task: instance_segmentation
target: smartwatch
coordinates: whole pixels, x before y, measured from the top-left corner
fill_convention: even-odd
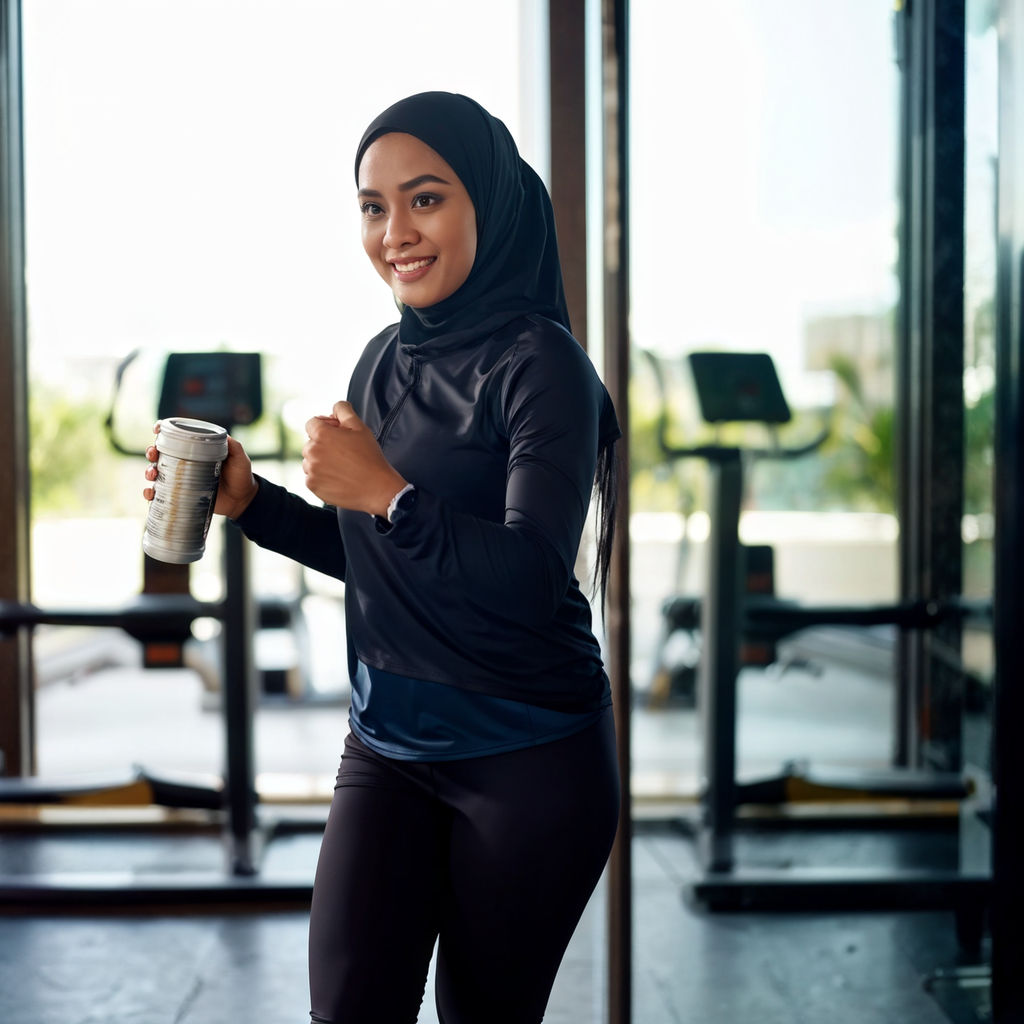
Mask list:
[[[397,493],[390,503],[385,517],[375,516],[375,525],[378,532],[387,533],[404,518],[411,514],[415,508],[417,500],[417,493],[413,484],[407,484],[402,490]]]

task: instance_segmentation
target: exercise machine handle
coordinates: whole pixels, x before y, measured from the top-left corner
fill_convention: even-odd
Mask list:
[[[660,450],[668,460],[696,458],[715,463],[720,463],[744,457],[749,459],[782,460],[796,459],[812,453],[823,445],[832,434],[831,414],[825,414],[824,421],[817,434],[808,441],[788,447],[776,443],[769,447],[750,448],[732,445],[706,444],[687,446],[674,445],[669,440],[669,404],[664,375],[660,361],[654,353],[648,350],[642,351],[652,367],[661,400],[661,407],[657,423],[657,437]],[[765,427],[777,438],[777,430],[775,424],[764,423]]]

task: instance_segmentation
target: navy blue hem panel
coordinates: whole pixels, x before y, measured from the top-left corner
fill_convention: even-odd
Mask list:
[[[405,677],[360,664],[352,684],[350,728],[365,745],[381,755],[399,760],[424,762],[457,760],[505,753],[564,738],[597,722],[604,709],[580,713],[562,712],[472,692],[452,686]]]

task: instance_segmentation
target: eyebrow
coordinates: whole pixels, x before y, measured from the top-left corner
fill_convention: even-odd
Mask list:
[[[451,185],[449,181],[431,174],[423,174],[398,185],[398,191],[405,192],[413,190],[424,184],[432,183],[444,185]],[[376,190],[367,188],[360,188],[357,195],[371,197],[377,197],[382,196],[380,192]]]

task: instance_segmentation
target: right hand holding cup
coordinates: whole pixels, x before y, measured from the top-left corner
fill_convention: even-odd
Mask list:
[[[259,489],[252,471],[252,464],[241,443],[229,436],[227,440],[228,454],[221,467],[219,484],[214,509],[215,514],[220,514],[236,520],[246,509]],[[153,483],[157,480],[158,472],[156,464],[160,456],[155,443],[146,448],[145,456],[150,464],[145,471],[145,479]],[[143,497],[148,501],[152,501],[156,492],[153,485],[144,488]],[[154,433],[158,434],[161,426],[158,422],[154,428]]]

